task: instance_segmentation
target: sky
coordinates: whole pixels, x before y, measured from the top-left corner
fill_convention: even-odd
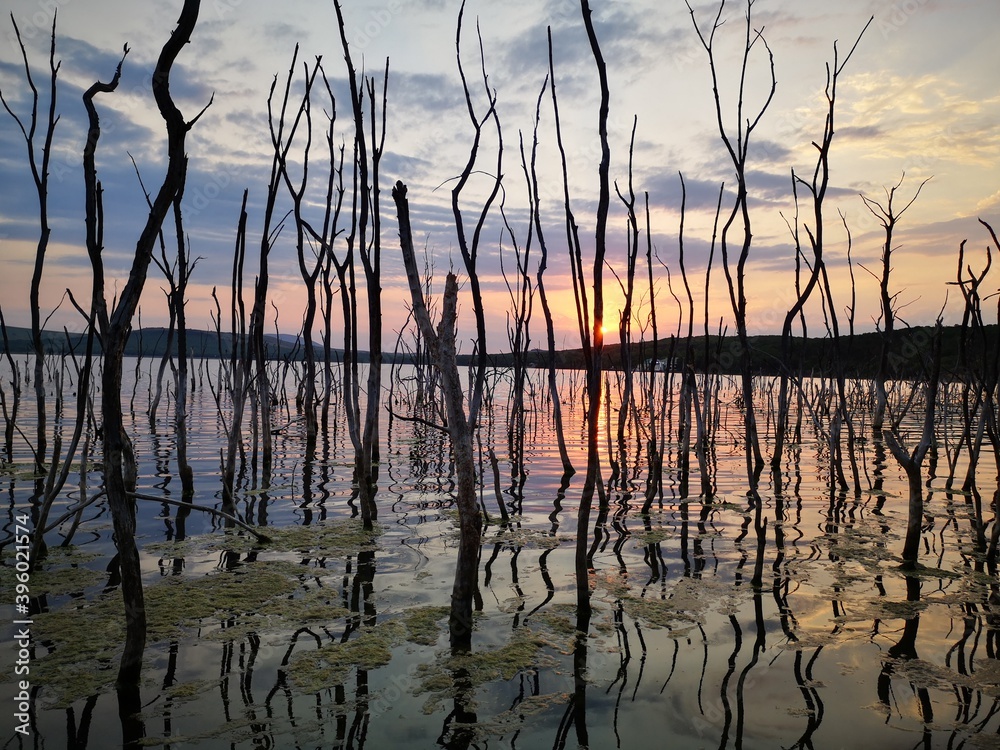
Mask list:
[[[1000,5],[994,0],[756,0],[750,18],[774,55],[776,91],[750,141],[748,175],[753,238],[746,274],[750,333],[776,333],[793,299],[795,259],[792,174],[812,175],[826,111],[824,88],[835,45],[842,62],[870,17],[874,18],[839,78],[825,230],[825,255],[842,328],[851,302],[848,232],[856,287],[856,330],[875,330],[879,314],[876,278],[884,234],[860,196],[885,201],[886,190],[899,183],[896,206],[902,205],[930,178],[896,228],[892,282],[902,320],[912,325],[959,319],[960,297],[953,288],[959,244],[967,238],[966,261],[979,269],[985,262],[988,236],[978,217],[1000,229]],[[210,329],[214,286],[226,312],[242,191],[250,194],[245,286],[252,290],[271,155],[266,98],[276,75],[280,89],[299,44],[294,92],[301,92],[304,65],[321,56],[337,102],[317,101],[307,212],[318,221],[329,167],[320,133],[335,108],[335,140],[349,144],[354,130],[333,0],[204,0],[196,29],[170,77],[175,100],[188,119],[213,102],[188,135],[189,170],[183,211],[192,255],[200,257],[189,287],[189,327]],[[151,96],[150,78],[159,50],[175,24],[182,3],[123,0],[14,0],[9,3],[47,108],[48,36],[57,10],[58,121],[50,166],[49,213],[52,233],[43,276],[42,315],[51,326],[80,330],[82,319],[62,297],[69,288],[81,302],[89,297],[91,271],[84,245],[82,153],[86,120],[80,94],[96,80],[110,80],[125,44],[130,47],[118,92],[96,98],[104,127],[96,162],[105,193],[107,289],[122,288],[147,211],[132,157],[148,189],[155,190],[165,171],[165,129]],[[723,190],[723,214],[733,203],[734,172],[717,124],[708,59],[684,0],[591,0],[610,83],[611,177],[627,195],[630,138],[635,126],[632,177],[645,251],[644,195],[648,194],[656,283],[655,303],[661,335],[675,331],[683,292],[678,259],[682,174],[686,188],[684,249],[696,310],[708,299],[712,327],[734,325],[718,252],[707,292],[704,279],[719,190]],[[408,185],[415,241],[433,267],[435,293],[451,268],[463,283],[460,350],[471,352],[472,311],[450,200],[474,138],[455,58],[459,0],[342,0],[354,64],[381,82],[388,57],[387,125],[381,170],[384,337],[391,350],[409,305],[390,188],[399,179]],[[529,240],[528,201],[518,142],[530,151],[539,95],[548,72],[546,30],[551,27],[556,83],[572,199],[590,280],[598,190],[598,91],[596,70],[576,0],[467,0],[460,55],[479,117],[486,113],[483,72],[496,95],[502,138],[505,230],[498,203],[487,218],[479,252],[490,352],[507,350],[511,300],[500,268],[514,269],[514,242],[524,252],[532,276],[539,260],[537,238]],[[28,290],[39,231],[38,207],[21,132],[11,115],[0,111],[0,302],[7,325],[29,325]],[[538,128],[539,192],[549,259],[545,279],[560,349],[580,346],[566,247],[561,180],[550,93],[545,91]],[[270,257],[272,311],[268,326],[290,334],[300,331],[305,295],[289,219]],[[715,45],[725,128],[733,133],[748,5],[727,1]],[[613,188],[605,282],[607,342],[614,344],[628,241],[626,213]],[[10,18],[0,20],[0,92],[27,125],[31,96]],[[475,173],[460,200],[469,233],[497,169],[497,131],[486,126]],[[758,43],[750,53],[744,96],[746,112],[758,111],[771,84],[767,53]],[[140,310],[143,327],[167,324],[163,276],[152,266]],[[692,18],[707,32],[720,6],[698,0]],[[636,295],[633,335],[648,327],[649,294]],[[541,309],[535,302],[529,346],[545,346]],[[807,309],[811,335],[823,335],[823,312],[816,301]],[[300,162],[305,140],[299,139],[290,152]],[[277,216],[291,207],[285,192]]]

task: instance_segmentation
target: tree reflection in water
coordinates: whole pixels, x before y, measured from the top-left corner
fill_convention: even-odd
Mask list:
[[[641,515],[642,478],[608,484],[584,547],[587,577],[576,578],[575,517],[583,476],[562,474],[554,438],[540,425],[524,449],[525,476],[502,491],[510,519],[498,526],[492,511],[479,564],[483,578],[472,624],[473,662],[450,662],[446,616],[455,549],[447,439],[437,431],[397,422],[382,449],[382,536],[375,548],[352,552],[222,545],[221,551],[199,551],[200,534],[241,536],[219,522],[169,506],[140,505],[143,541],[166,540],[167,547],[145,553],[147,570],[167,581],[196,581],[205,575],[237,579],[254,566],[278,565],[293,578],[293,592],[261,608],[275,615],[228,611],[149,643],[141,695],[96,690],[52,706],[54,685],[41,678],[34,723],[47,742],[79,748],[100,746],[112,725],[123,743],[182,742],[209,747],[227,737],[236,746],[334,745],[343,748],[374,748],[388,745],[614,747],[669,733],[680,747],[828,747],[862,731],[874,741],[896,742],[901,729],[925,745],[961,741],[1000,728],[997,587],[974,516],[975,497],[929,491],[924,539],[926,568],[904,577],[897,565],[905,513],[894,496],[907,486],[878,443],[861,447],[860,465],[871,479],[872,495],[829,492],[826,440],[790,444],[785,450],[780,494],[768,486],[746,495],[741,445],[716,442],[712,463],[719,494],[710,500],[682,495],[675,470],[663,473],[663,498]],[[238,516],[305,528],[350,516],[353,493],[342,445],[321,436],[313,461],[275,462],[272,486],[251,492],[252,477],[237,478]],[[304,688],[295,670],[331,645],[370,647],[370,652],[348,652],[323,686]],[[33,605],[38,612],[76,607],[96,594],[101,580],[71,590],[53,588]],[[169,489],[162,476],[175,444],[161,434],[140,473],[147,485]],[[39,613],[36,658],[39,668],[66,647]],[[198,476],[206,476],[217,446],[193,433],[189,448]],[[92,568],[107,568],[108,541],[99,533],[83,538],[94,517],[83,516],[77,538],[99,555]],[[53,563],[53,582],[75,568],[61,557]],[[720,435],[735,418],[720,397]],[[424,632],[406,624],[415,613],[428,613]],[[615,449],[622,465],[640,465],[631,452]],[[589,615],[574,605],[581,595],[593,602]],[[10,492],[27,491],[15,479]]]

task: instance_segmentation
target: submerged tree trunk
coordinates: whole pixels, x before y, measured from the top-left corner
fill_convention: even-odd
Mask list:
[[[924,417],[920,440],[912,450],[907,450],[899,435],[899,417],[893,421],[891,428],[882,429],[883,438],[894,457],[906,473],[908,485],[908,508],[907,527],[902,557],[904,569],[914,569],[918,563],[920,537],[922,528],[924,500],[923,496],[922,463],[934,440],[934,427],[937,396],[939,387],[941,359],[941,319],[936,324],[931,356],[931,366],[924,385]],[[882,382],[879,392],[884,394],[886,388]],[[889,408],[883,403],[886,413]]]
[[[544,273],[547,268],[548,253],[542,226],[538,183],[535,165],[535,145],[532,146],[531,181],[534,204],[533,216],[540,249],[540,258],[536,274],[536,284],[546,326],[546,357],[547,379],[552,407],[552,415],[560,458],[565,476],[576,473],[568,454],[563,424],[560,396],[558,391],[555,365],[556,353],[554,323],[543,280]],[[548,55],[550,75],[553,88],[553,102],[555,97],[554,88],[555,84],[552,48],[551,28],[548,32]],[[534,143],[537,144],[537,130],[539,115],[536,114]]]
[[[468,651],[471,647],[473,600],[478,587],[478,559],[481,542],[482,521],[476,495],[476,477],[472,426],[467,417],[461,378],[457,367],[455,346],[458,297],[458,282],[453,272],[447,275],[440,322],[434,330],[424,298],[414,252],[405,184],[397,182],[392,192],[398,215],[401,248],[415,317],[441,378],[456,475],[456,499],[460,520],[460,538],[458,559],[453,587],[449,620],[450,646],[455,651]]]
[[[32,77],[26,49],[14,16],[10,13],[16,40],[20,48],[27,82],[32,94],[31,116],[27,129],[0,92],[0,101],[19,127],[25,141],[29,165],[37,194],[40,228],[29,291],[29,302],[31,321],[31,345],[34,356],[33,382],[36,402],[36,443],[34,447],[35,471],[40,475],[47,471],[44,463],[47,447],[47,427],[45,403],[45,379],[44,372],[45,350],[43,338],[40,304],[40,291],[44,262],[51,234],[48,218],[48,189],[49,165],[55,128],[59,118],[56,112],[58,70],[61,64],[55,60],[56,37],[56,14],[53,13],[49,53],[49,107],[44,124],[39,118],[40,97]],[[36,161],[35,135],[39,124],[45,125],[40,159]]]
[[[796,248],[796,300],[786,313],[781,332],[781,350],[782,354],[778,411],[775,421],[775,439],[771,465],[776,481],[780,481],[780,468],[790,406],[787,392],[791,366],[792,326],[795,318],[801,316],[804,324],[804,307],[822,275],[825,291],[830,291],[825,269],[824,250],[825,224],[823,210],[829,183],[829,158],[835,131],[834,125],[838,79],[873,18],[869,20],[843,62],[839,60],[837,44],[834,43],[833,64],[827,66],[828,78],[825,92],[827,107],[822,140],[813,144],[819,152],[811,180],[807,181],[792,172],[792,183],[796,209],[795,225],[792,233]],[[797,184],[802,184],[812,197],[813,227],[805,226],[813,253],[812,269],[804,288],[799,289],[801,247],[798,222],[798,199]],[[847,409],[842,365],[838,356],[836,366],[838,377],[841,418],[848,424],[850,453],[856,492],[860,492],[853,450],[854,427]],[[833,320],[834,344],[839,351],[839,333],[832,296],[828,294],[829,310]]]
[[[105,488],[112,517],[118,554],[126,621],[126,641],[118,676],[119,684],[134,684],[139,682],[146,633],[146,617],[138,550],[135,539],[136,521],[134,500],[127,495],[135,489],[136,469],[132,445],[123,425],[121,385],[124,349],[146,277],[154,246],[166,215],[183,184],[186,171],[185,136],[198,118],[187,123],[172,100],[169,85],[170,70],[177,56],[190,39],[200,8],[200,0],[185,0],[176,29],[164,45],[155,68],[152,81],[153,94],[168,132],[168,165],[164,180],[156,196],[137,244],[128,281],[121,292],[117,306],[110,315],[102,335],[104,354],[102,378],[102,405]],[[99,284],[103,292],[104,278],[95,278],[95,285]]]
[[[726,4],[722,1],[708,36],[701,31],[691,5],[687,3],[699,40],[707,53],[713,84],[713,96],[719,132],[734,168],[737,184],[735,201],[721,234],[721,254],[739,343],[741,384],[745,410],[744,431],[746,469],[750,488],[756,491],[764,462],[760,447],[753,396],[753,370],[747,323],[747,300],[745,286],[745,272],[753,237],[747,185],[749,142],[752,135],[772,101],[776,88],[776,80],[773,56],[761,31],[753,31],[751,17],[753,2],[746,8],[745,44],[739,76],[740,97],[737,104],[736,133],[727,130],[720,96],[714,43],[716,31],[722,26],[721,15]],[[765,101],[753,115],[746,111],[742,93],[747,83],[750,52],[759,40],[768,54],[769,86]],[[739,244],[739,253],[734,273],[730,259],[731,244]],[[743,236],[736,243],[731,243],[730,232],[734,229]]]
[[[593,266],[593,305],[592,338],[588,335],[584,342],[588,406],[587,411],[587,467],[578,511],[575,559],[575,576],[577,583],[578,628],[583,625],[582,632],[588,632],[591,604],[589,580],[591,563],[587,550],[592,500],[600,485],[599,423],[601,397],[604,315],[603,277],[607,240],[607,227],[610,198],[610,148],[608,134],[610,95],[606,65],[593,24],[592,13],[588,0],[581,0],[581,12],[598,75],[601,96],[598,117],[598,128],[601,156],[598,166],[599,189],[595,233],[595,246]],[[568,186],[563,186],[566,192],[568,205]]]

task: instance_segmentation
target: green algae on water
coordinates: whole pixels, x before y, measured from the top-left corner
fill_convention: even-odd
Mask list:
[[[509,681],[521,673],[554,667],[557,661],[551,656],[544,653],[543,649],[552,644],[543,634],[528,626],[514,630],[508,642],[497,647],[472,651],[464,654],[454,654],[449,650],[440,651],[433,662],[419,666],[415,672],[419,681],[414,693],[428,695],[423,710],[426,715],[441,709],[446,701],[460,696],[470,701],[478,686],[497,681]]]
[[[51,555],[30,573],[30,588],[32,596],[57,596],[82,593],[86,589],[96,586],[107,579],[107,574],[74,564],[64,564],[65,555]],[[0,565],[0,590],[13,592],[16,582],[16,572],[13,564]],[[80,562],[90,559],[94,556],[80,555]]]
[[[435,644],[443,630],[441,622],[449,616],[450,608],[446,606],[424,606],[407,609],[403,616],[403,622],[407,631],[407,640],[417,644],[431,646]]]
[[[184,557],[223,550],[237,550],[264,549],[270,552],[284,552],[311,553],[317,556],[341,556],[354,555],[361,551],[374,549],[376,538],[382,534],[382,528],[376,525],[373,530],[366,530],[362,522],[356,519],[343,519],[304,525],[295,525],[262,529],[268,537],[268,542],[262,542],[238,529],[231,529],[222,534],[209,534],[191,537],[182,541],[154,542],[145,545],[143,549],[147,553],[173,557]]]
[[[616,597],[627,615],[653,628],[668,628],[678,637],[699,624],[705,624],[709,610],[727,615],[737,612],[739,603],[738,594],[748,598],[752,595],[748,588],[741,589],[723,581],[707,579],[684,578],[678,579],[665,594],[637,596],[629,592],[619,593]]]
[[[398,621],[389,621],[370,628],[363,628],[359,634],[343,642],[332,642],[313,650],[301,652],[292,659],[289,665],[289,674],[296,687],[304,693],[316,693],[343,683],[354,667],[360,670],[369,670],[388,664],[392,659],[391,649],[401,641],[404,628]]]
[[[209,639],[229,641],[254,633],[285,629],[288,622],[313,622],[343,618],[347,610],[334,601],[334,591],[306,583],[312,569],[281,560],[260,560],[200,577],[178,576],[161,579],[144,589],[147,614],[147,645],[183,637],[190,629],[201,628]],[[40,649],[32,670],[39,684],[45,686],[43,700],[58,707],[70,706],[75,700],[102,692],[113,684],[125,638],[124,608],[119,591],[109,592],[90,600],[73,602],[54,612],[36,615],[34,635]],[[348,556],[373,545],[375,533],[364,531],[361,524],[351,521],[279,530],[272,546],[277,552],[306,549],[328,555]],[[220,541],[216,535],[189,540],[191,549],[207,549]],[[88,574],[75,574],[70,589],[75,587]]]

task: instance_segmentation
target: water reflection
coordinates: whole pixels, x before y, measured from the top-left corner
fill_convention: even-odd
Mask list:
[[[656,434],[664,459],[659,480],[647,484],[647,441],[635,419],[619,441],[615,381],[609,381],[614,418],[601,426],[605,476],[594,487],[595,516],[583,534],[581,576],[575,543],[585,476],[564,473],[550,426],[528,391],[523,422],[507,430],[508,393],[496,392],[482,435],[482,502],[490,515],[479,562],[480,590],[471,627],[474,662],[451,662],[446,618],[456,547],[451,494],[455,479],[446,438],[423,423],[392,419],[383,442],[379,500],[383,533],[377,548],[353,553],[248,549],[237,532],[191,508],[143,502],[139,509],[141,544],[170,543],[144,555],[147,587],[160,578],[188,581],[209,575],[238,580],[247,569],[269,564],[294,578],[294,589],[261,603],[259,612],[227,611],[148,644],[142,689],[116,692],[105,684],[59,700],[52,676],[40,671],[33,723],[48,744],[99,748],[113,726],[121,743],[251,746],[625,747],[670,735],[678,747],[828,747],[846,743],[858,732],[883,746],[937,746],[992,734],[999,729],[1000,590],[987,554],[997,526],[989,520],[994,491],[987,478],[966,494],[948,487],[949,477],[964,477],[962,458],[934,464],[926,487],[921,559],[928,569],[909,577],[897,569],[905,522],[905,481],[876,439],[857,446],[863,493],[843,488],[831,461],[831,422],[837,414],[798,416],[780,466],[748,485],[737,403],[721,378],[686,385],[692,392],[716,389],[703,415],[716,439],[699,443],[698,399],[681,404],[682,378],[662,379],[654,390],[667,406]],[[248,464],[234,474],[232,504],[238,518],[257,526],[312,526],[359,515],[349,445],[334,418],[309,454],[290,410],[268,478]],[[117,585],[101,500],[85,512],[76,505],[93,497],[99,475],[86,472],[51,517],[73,510],[49,540],[72,539],[90,560],[50,554],[51,576],[39,570],[32,613],[72,608]],[[189,451],[198,484],[194,504],[220,507],[227,502],[219,464],[220,418],[206,386],[193,383]],[[171,406],[164,400],[155,430],[141,412],[133,420],[142,489],[172,497],[177,447],[168,428]],[[567,444],[576,466],[584,467],[579,384],[566,375]],[[67,648],[40,613],[33,658],[40,666]],[[11,476],[4,482],[9,509],[23,507],[35,482]],[[235,544],[207,552],[183,546],[202,533],[230,534]],[[300,669],[329,664],[324,682],[307,683]],[[95,575],[77,586],[58,586],[81,568]],[[498,459],[498,492],[487,453],[491,447]],[[701,444],[705,453],[678,469]],[[339,669],[330,660],[333,653],[345,654]],[[424,615],[423,629],[407,618]],[[92,658],[115,659],[115,649]]]

